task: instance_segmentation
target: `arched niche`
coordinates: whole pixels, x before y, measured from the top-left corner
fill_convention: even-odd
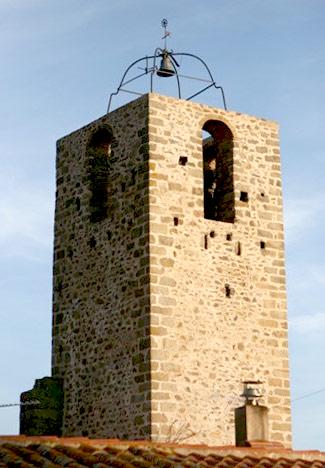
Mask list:
[[[209,120],[203,125],[202,132],[203,161],[204,193],[204,218],[224,222],[233,223],[235,218],[234,195],[233,170],[233,134],[227,125],[221,121],[215,120]]]
[[[92,134],[87,146],[87,158],[88,166],[89,186],[91,194],[90,199],[90,221],[94,223],[101,221],[107,217],[108,201],[108,188],[109,166],[109,159],[113,135],[111,130],[107,127],[101,127]]]

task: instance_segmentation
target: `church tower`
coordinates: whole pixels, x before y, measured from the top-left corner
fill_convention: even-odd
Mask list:
[[[269,440],[291,446],[291,429],[283,223],[278,126],[275,122],[227,110],[223,89],[216,85],[209,69],[203,60],[192,54],[175,53],[166,48],[167,21],[163,20],[165,46],[128,66],[116,93],[112,93],[110,100],[138,77],[126,78],[130,69],[144,62],[143,75],[150,75],[150,92],[60,139],[57,144],[57,180],[54,257],[52,379],[55,384],[63,382],[63,435],[179,442],[200,443],[216,445],[233,444],[235,440],[234,412],[244,381],[262,381],[264,393],[262,402],[269,410]],[[208,75],[202,89],[185,99],[181,98],[178,56],[198,59]],[[153,80],[172,76],[177,79],[178,99],[153,93]],[[222,92],[224,109],[196,103],[190,100],[210,87]]]
[[[243,380],[262,380],[265,393],[264,402],[269,409],[270,439],[290,445],[291,432],[282,202],[278,126],[275,122],[179,99],[149,93],[59,140],[57,146],[57,189],[55,223],[53,336],[52,376],[63,379],[64,387],[63,435],[160,440],[186,440],[191,443],[230,444],[234,442],[233,395],[240,395]]]

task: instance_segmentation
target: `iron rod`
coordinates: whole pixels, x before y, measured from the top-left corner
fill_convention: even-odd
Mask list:
[[[109,100],[107,111],[107,113],[109,112],[110,108],[111,101],[113,96],[116,95],[117,95],[121,88],[124,83],[124,80],[126,76],[130,69],[138,63],[144,60],[146,60],[154,58],[154,56],[145,56],[139,59],[138,59],[131,64],[127,68],[123,75],[120,83],[115,93],[111,93]]]
[[[215,88],[218,89],[220,89],[222,94],[223,102],[225,111],[226,110],[227,110],[226,102],[225,97],[225,95],[222,87],[220,86],[216,86],[215,84]]]
[[[122,88],[121,87],[119,91],[122,91],[128,93],[137,95],[142,96],[143,94],[144,93],[140,93],[132,90],[127,90]]]
[[[141,77],[142,76],[143,76],[149,72],[146,71],[133,78],[123,83],[123,85],[124,85],[128,84]]]
[[[207,83],[211,83],[211,80],[209,80],[205,79],[192,76],[188,75],[179,74],[180,77],[194,80],[199,81],[205,82]]]
[[[206,87],[202,89],[196,93],[185,99],[188,100],[189,100],[205,91],[215,85],[214,84],[213,82],[212,84],[211,84]]]

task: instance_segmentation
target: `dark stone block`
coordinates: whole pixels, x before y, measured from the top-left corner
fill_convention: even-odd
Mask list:
[[[36,381],[33,389],[22,393],[20,399],[21,403],[20,416],[20,434],[32,436],[37,435],[62,435],[63,400],[64,399],[62,382],[59,378],[45,377]]]

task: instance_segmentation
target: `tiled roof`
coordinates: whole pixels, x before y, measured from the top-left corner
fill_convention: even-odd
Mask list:
[[[143,441],[132,442],[108,439],[92,440],[85,438],[30,437],[20,436],[1,436],[0,441],[0,467],[19,467],[23,468],[34,467],[55,468],[59,467],[80,468],[86,467],[101,468],[111,467],[118,468],[146,468],[153,467],[168,468],[185,467],[256,468],[325,468],[325,454],[318,451],[293,451],[268,444],[257,444],[253,447],[242,448],[230,446],[226,447],[215,447],[158,443]]]

